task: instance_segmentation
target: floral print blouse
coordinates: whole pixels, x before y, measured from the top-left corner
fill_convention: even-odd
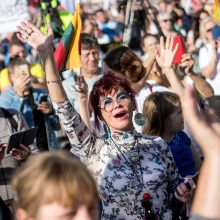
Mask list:
[[[102,219],[117,220],[136,220],[144,219],[144,210],[141,203],[144,193],[150,193],[153,204],[153,208],[159,219],[163,219],[167,220],[172,219],[172,212],[169,205],[169,200],[170,196],[169,189],[171,186],[175,186],[176,181],[179,177],[177,169],[171,153],[166,144],[160,137],[145,137],[135,131],[114,133],[98,137],[89,130],[82,121],[80,116],[74,109],[68,100],[61,103],[54,103],[54,107],[63,124],[65,130],[72,146],[71,152],[78,156],[86,165],[91,172],[97,183],[98,188],[103,207],[102,215]]]

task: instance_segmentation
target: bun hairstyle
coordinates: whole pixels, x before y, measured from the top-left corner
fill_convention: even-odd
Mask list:
[[[146,72],[146,70],[142,63],[142,62],[138,56],[131,50],[128,47],[122,46],[116,48],[111,50],[106,56],[103,61],[109,68],[122,75],[128,79],[131,82],[135,83],[141,80],[144,76]]]

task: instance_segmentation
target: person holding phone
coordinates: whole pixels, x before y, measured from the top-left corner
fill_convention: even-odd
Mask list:
[[[33,88],[31,84],[31,77],[29,69],[29,65],[27,61],[23,58],[18,57],[10,61],[8,68],[11,85],[9,89],[5,93],[0,95],[0,106],[7,108],[11,108],[15,109],[23,114],[26,121],[29,127],[32,128],[38,126],[39,128],[37,133],[36,142],[37,146],[41,151],[48,150],[58,150],[59,148],[58,142],[54,132],[54,130],[59,130],[60,128],[58,117],[54,114],[52,105],[48,98],[48,93],[43,90]]]
[[[0,108],[0,125],[1,123],[0,130],[0,166],[1,164],[0,173],[0,182],[3,184],[0,184],[0,193],[1,197],[8,206],[11,206],[14,195],[10,183],[11,177],[15,169],[24,161],[28,158],[30,154],[38,151],[35,145],[25,146],[21,144],[15,148],[13,148],[8,154],[6,151],[9,138],[12,133],[27,130],[28,126],[22,114],[17,111],[13,109],[8,109]]]

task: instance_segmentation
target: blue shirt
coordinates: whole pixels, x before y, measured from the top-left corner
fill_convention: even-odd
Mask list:
[[[182,177],[185,177],[189,175],[194,175],[197,171],[193,157],[192,153],[190,148],[191,142],[190,138],[183,132],[181,131],[182,132],[177,132],[174,137],[173,140],[167,143],[172,153],[176,164]]]

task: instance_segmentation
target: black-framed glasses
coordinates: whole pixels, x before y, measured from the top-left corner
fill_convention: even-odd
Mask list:
[[[100,109],[101,109],[107,112],[111,112],[113,110],[114,106],[114,102],[115,100],[110,96],[106,96],[108,97],[104,97],[100,99],[99,105]],[[125,91],[123,91],[119,92],[116,96],[116,100],[118,104],[126,104],[130,103],[131,99],[131,94]]]

